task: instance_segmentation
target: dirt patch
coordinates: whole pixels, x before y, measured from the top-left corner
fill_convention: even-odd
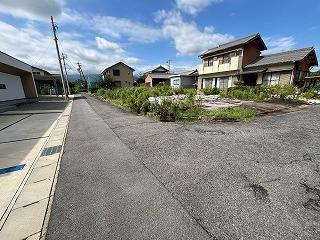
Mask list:
[[[260,115],[268,115],[286,113],[291,112],[298,111],[307,107],[309,105],[299,103],[297,102],[282,100],[280,100],[276,99],[278,100],[262,101],[243,101],[242,104],[243,107],[246,107],[260,113]]]

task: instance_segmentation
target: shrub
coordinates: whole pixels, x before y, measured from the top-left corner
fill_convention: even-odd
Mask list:
[[[276,98],[284,99],[288,99],[290,95],[290,97],[295,98],[296,96],[297,89],[294,86],[290,85],[276,85],[268,87],[268,90],[271,95]]]
[[[151,110],[154,114],[154,115],[159,117],[160,121],[166,121],[164,122],[170,121],[174,121],[178,118],[178,114],[179,108],[178,104],[172,101],[172,100],[165,99],[160,102],[157,102],[151,105]]]
[[[220,91],[220,97],[227,98],[234,98],[244,100],[266,100],[272,98],[288,99],[289,98],[297,98],[297,89],[293,86],[289,85],[285,85],[281,86],[280,85],[270,86],[258,85],[260,86],[239,86],[223,90]]]
[[[76,80],[73,85],[73,89],[72,89],[74,93],[77,93],[87,91],[87,82],[84,80]]]
[[[204,88],[202,91],[204,95],[218,95],[220,92],[221,91],[217,88]]]
[[[307,99],[313,99],[317,97],[317,91],[314,89],[308,89],[307,91],[303,93],[303,97],[305,97]]]
[[[159,85],[151,89],[152,93],[151,95],[154,96],[170,96],[174,95],[174,90],[169,86],[161,84],[159,84]]]
[[[181,113],[181,116],[189,119],[203,117],[212,117],[212,119],[231,120],[243,121],[254,118],[254,117],[258,115],[258,113],[254,111],[247,108],[241,107],[232,107],[230,108],[221,108],[209,110],[206,110],[202,108],[194,108],[188,109],[188,110]]]
[[[97,96],[103,97],[106,93],[106,89],[102,88],[99,88],[96,93]]]

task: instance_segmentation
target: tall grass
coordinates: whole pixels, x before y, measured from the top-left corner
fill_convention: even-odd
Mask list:
[[[281,99],[295,99],[299,97],[298,90],[298,89],[291,85],[281,85],[269,86],[259,85],[261,86],[256,86],[252,87],[248,86],[241,86],[227,89],[220,91],[220,97],[227,98],[231,98],[243,100],[265,100],[274,98]]]

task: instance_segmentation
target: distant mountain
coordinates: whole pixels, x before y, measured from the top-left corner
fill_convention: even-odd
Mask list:
[[[80,77],[78,74],[71,74],[73,75],[68,75],[68,78],[70,82],[73,82],[81,78]],[[100,74],[86,74],[85,76],[86,78],[89,77],[97,78],[100,77]]]

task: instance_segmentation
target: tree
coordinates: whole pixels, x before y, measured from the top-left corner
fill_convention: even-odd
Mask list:
[[[136,82],[137,82],[137,84],[145,83],[146,75],[144,73],[140,73],[138,78]]]
[[[79,79],[75,81],[73,85],[73,88],[72,89],[74,93],[78,93],[80,92],[87,91],[87,82],[85,80],[81,80]]]
[[[114,81],[111,76],[107,75],[99,81],[99,85],[101,88],[105,88],[110,89],[115,87],[115,85]]]

